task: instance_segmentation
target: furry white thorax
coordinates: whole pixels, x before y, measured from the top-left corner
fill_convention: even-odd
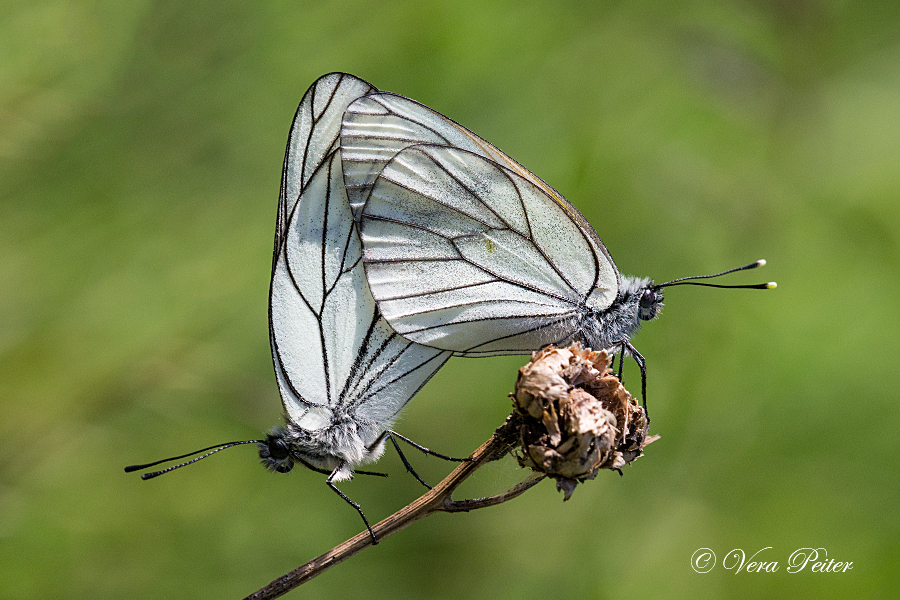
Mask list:
[[[639,305],[641,298],[647,290],[653,290],[653,280],[622,275],[617,296],[611,305],[603,311],[589,311],[582,316],[582,341],[589,347],[596,350],[604,349],[610,352],[617,352],[621,350],[621,342],[629,339],[639,330],[642,320],[639,316]],[[662,306],[662,297],[659,293],[659,299],[652,304],[652,318],[657,317]]]

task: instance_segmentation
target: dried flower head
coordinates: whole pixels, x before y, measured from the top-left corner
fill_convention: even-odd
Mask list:
[[[531,362],[520,369],[515,392],[511,395],[522,418],[520,433],[521,453],[518,458],[520,464],[553,477],[568,500],[578,482],[594,478],[599,469],[619,469],[639,456],[643,448],[658,437],[646,438],[648,425],[644,411],[609,368],[610,359],[605,351],[591,351],[577,343],[567,348],[548,347],[533,354]]]

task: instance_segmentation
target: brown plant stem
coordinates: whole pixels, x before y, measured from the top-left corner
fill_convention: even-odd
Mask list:
[[[517,442],[517,418],[512,414],[503,425],[464,462],[432,489],[411,503],[372,527],[373,531],[379,542],[419,520],[438,512],[464,512],[496,505],[515,498],[543,479],[543,475],[534,475],[503,493],[483,498],[455,501],[450,497],[458,486],[484,464],[504,457]],[[372,538],[368,531],[363,531],[325,553],[275,580],[256,592],[248,596],[243,600],[269,600],[280,596],[372,545]]]

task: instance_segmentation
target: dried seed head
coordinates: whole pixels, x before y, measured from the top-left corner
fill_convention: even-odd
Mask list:
[[[605,351],[590,351],[577,343],[567,348],[548,347],[533,354],[531,362],[520,369],[515,393],[511,394],[522,421],[519,430],[520,434],[521,454],[517,457],[521,465],[546,474],[557,480],[557,488],[564,491],[566,500],[570,497],[577,483],[594,478],[599,469],[618,469],[638,457],[643,447],[658,438],[646,438],[648,425],[644,411],[609,369],[609,357]]]

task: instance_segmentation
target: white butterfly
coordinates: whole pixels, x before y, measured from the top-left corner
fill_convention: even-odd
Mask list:
[[[286,152],[277,217],[269,307],[270,338],[274,365],[286,417],[285,424],[272,430],[264,440],[234,442],[149,464],[126,467],[129,472],[212,450],[197,459],[142,476],[149,479],[236,445],[257,442],[261,460],[271,471],[289,472],[296,462],[328,475],[327,484],[357,510],[369,528],[362,510],[333,484],[351,478],[357,466],[377,460],[383,453],[386,440],[397,436],[424,451],[450,460],[455,460],[427,449],[388,429],[404,406],[448,359],[452,352],[411,342],[397,334],[381,316],[365,280],[361,244],[344,185],[338,141],[342,117],[348,105],[361,96],[378,90],[352,75],[334,73],[319,78],[304,95],[293,121]],[[408,470],[420,480],[401,454]]]
[[[328,483],[351,478],[355,466],[376,460],[383,452],[386,431],[408,401],[448,359],[451,352],[414,343],[398,335],[380,315],[365,280],[359,239],[346,194],[337,143],[342,115],[351,101],[375,89],[364,81],[345,74],[329,74],[316,81],[303,97],[292,126],[286,156],[279,204],[270,299],[270,336],[276,375],[287,416],[286,425],[273,431],[259,450],[265,464],[275,471],[289,471],[295,460],[329,474]]]
[[[580,212],[557,191],[488,142],[452,120],[412,100],[386,92],[372,92],[352,102],[343,115],[340,144],[344,178],[351,206],[360,221],[367,280],[379,309],[392,328],[410,340],[467,357],[530,352],[548,344],[564,344],[577,340],[595,349],[629,350],[644,371],[644,360],[628,342],[644,321],[656,318],[663,304],[662,288],[697,278],[689,277],[655,285],[650,279],[623,276],[597,234]],[[702,278],[760,266],[762,261]],[[766,283],[759,286],[717,286],[713,287],[772,287]]]

